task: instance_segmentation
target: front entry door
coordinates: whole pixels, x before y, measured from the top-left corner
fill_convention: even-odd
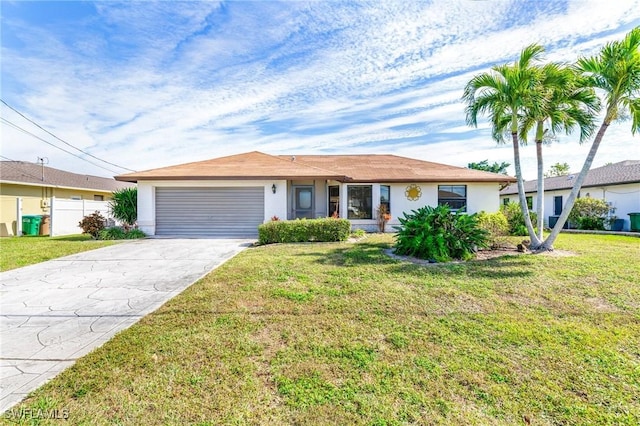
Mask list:
[[[306,218],[310,219],[314,217],[314,190],[313,186],[296,186],[293,188],[294,194],[293,206],[294,210],[295,218],[299,219]]]

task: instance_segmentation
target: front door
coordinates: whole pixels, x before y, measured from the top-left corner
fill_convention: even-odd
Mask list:
[[[293,186],[294,196],[293,205],[295,218],[299,219],[306,218],[310,219],[314,217],[314,190],[313,186]]]
[[[561,215],[563,206],[563,197],[561,196],[554,196],[554,215],[559,216]]]

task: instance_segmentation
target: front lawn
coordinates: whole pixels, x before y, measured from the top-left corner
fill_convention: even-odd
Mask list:
[[[114,244],[114,241],[98,241],[92,240],[89,234],[56,237],[40,236],[6,237],[0,238],[0,271],[5,271],[84,251],[90,250]]]
[[[502,425],[601,424],[638,425],[640,418],[640,240],[628,237],[562,234],[556,248],[576,252],[576,256],[522,255],[461,264],[421,266],[392,259],[381,253],[392,242],[390,236],[374,236],[359,242],[262,246],[245,251],[88,356],[35,393],[15,410],[68,410],[71,424],[122,424],[133,425],[182,424],[364,424],[373,425],[428,424],[491,424]]]

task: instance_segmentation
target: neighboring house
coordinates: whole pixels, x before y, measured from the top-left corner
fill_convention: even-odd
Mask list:
[[[356,228],[377,230],[376,213],[381,204],[387,207],[392,217],[390,224],[398,224],[397,218],[405,212],[427,205],[449,204],[454,208],[466,207],[467,212],[495,211],[499,209],[499,184],[514,182],[514,178],[502,175],[390,155],[315,155],[277,156],[256,152],[242,154],[117,176],[118,181],[138,182],[138,226],[149,235],[183,236],[252,237],[257,235],[257,226],[276,217],[280,219],[311,218],[337,216],[349,219]]]
[[[73,173],[33,163],[20,161],[0,161],[0,236],[16,235],[18,211],[17,199],[21,199],[21,210],[20,215],[49,215],[51,199],[78,200],[105,201],[110,199],[113,191],[134,185],[117,181],[113,179]]]
[[[630,227],[629,213],[640,212],[640,160],[628,160],[589,170],[581,189],[579,196],[601,199],[607,202],[616,211],[612,214],[624,221],[623,230],[628,231]],[[544,182],[544,218],[546,226],[553,226],[562,212],[563,207],[577,177],[577,173],[564,176],[546,178]],[[536,211],[537,181],[525,181],[525,191],[530,209]],[[518,201],[517,185],[512,184],[500,192],[501,202],[505,204]]]

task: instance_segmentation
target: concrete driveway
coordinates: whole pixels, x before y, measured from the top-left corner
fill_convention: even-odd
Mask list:
[[[4,412],[47,381],[72,364],[77,359],[103,344],[118,332],[129,327],[147,314],[155,310],[203,276],[250,245],[252,240],[182,239],[146,239],[123,243],[6,272],[0,274],[0,412]]]

